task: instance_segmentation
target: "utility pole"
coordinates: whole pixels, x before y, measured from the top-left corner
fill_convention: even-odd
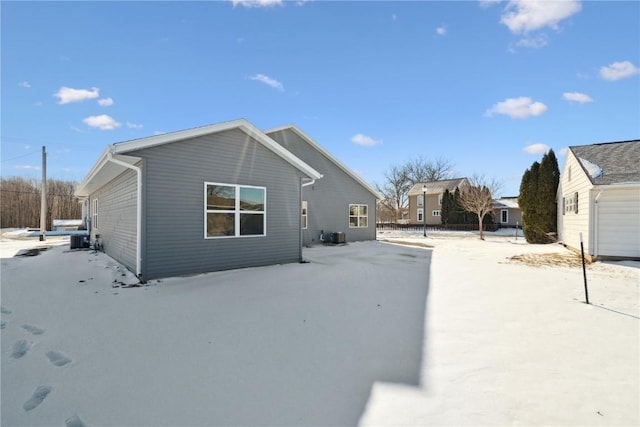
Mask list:
[[[40,230],[39,241],[46,241],[46,223],[47,213],[46,174],[46,148],[44,145],[42,148],[42,171],[41,194],[41,207],[40,226]]]

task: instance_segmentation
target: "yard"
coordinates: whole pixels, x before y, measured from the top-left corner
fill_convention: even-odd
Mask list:
[[[68,239],[51,237],[52,248],[32,257],[13,257],[18,247],[41,246],[40,242],[2,238],[2,425],[133,426],[254,425],[637,425],[639,421],[639,296],[640,262],[595,263],[587,267],[591,305],[585,305],[581,268],[569,265],[544,265],[540,260],[573,257],[559,245],[529,245],[513,236],[489,236],[485,242],[470,234],[438,235],[379,233],[379,239],[414,244],[410,246],[383,241],[308,248],[303,253],[308,262],[153,281],[140,287],[133,276],[104,254],[69,250]]]

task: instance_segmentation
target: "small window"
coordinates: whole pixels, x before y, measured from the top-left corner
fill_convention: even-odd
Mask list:
[[[502,209],[501,212],[501,223],[506,224],[504,223],[508,223],[508,210],[506,209]]]
[[[266,236],[266,188],[258,187],[211,183],[205,183],[205,238],[235,237],[246,236]]]
[[[569,213],[574,212],[574,204],[575,198],[573,197],[565,197],[564,200],[564,211],[565,213]]]
[[[443,194],[439,194],[438,199],[438,203],[441,207],[443,199]]]
[[[417,220],[420,222],[422,222],[424,219],[423,209],[418,209],[417,212]]]
[[[98,208],[99,204],[98,203],[98,199],[94,199],[93,201],[92,210],[92,225],[93,229],[98,229],[98,218],[99,220],[98,213]]]
[[[307,201],[302,201],[301,214],[301,219],[302,229],[307,229],[307,217],[308,205]]]
[[[433,210],[432,212],[432,216],[439,217],[441,216],[441,210]]]
[[[570,183],[571,179],[571,166],[569,166],[568,169],[568,180]]]
[[[368,227],[368,205],[353,204],[349,204],[349,228],[364,228]]]
[[[419,195],[418,197],[417,195],[417,206],[424,206],[424,197],[423,195]]]

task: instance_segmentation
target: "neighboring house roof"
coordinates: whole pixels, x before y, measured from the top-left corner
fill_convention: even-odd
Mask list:
[[[279,144],[258,129],[245,119],[239,119],[231,121],[174,132],[112,144],[105,149],[96,163],[76,190],[76,195],[82,197],[87,196],[123,172],[127,168],[110,161],[114,155],[118,155],[118,160],[134,165],[140,158],[122,155],[135,151],[152,147],[194,138],[206,135],[237,129],[242,131],[255,140],[312,179],[318,179],[322,177],[320,173],[285,149]]]
[[[640,140],[631,140],[629,141],[615,142],[578,146],[571,146],[569,149],[577,159],[593,185],[606,185],[636,183],[640,183]]]
[[[291,124],[269,129],[264,131],[266,135],[285,130],[291,130],[315,149],[331,161],[344,172],[351,177],[371,193],[378,199],[380,200],[384,198],[382,195],[336,158],[306,134],[294,125]]]
[[[467,178],[460,178],[445,180],[435,181],[424,183],[417,183],[409,190],[408,195],[410,196],[423,195],[423,185],[426,185],[427,190],[426,193],[427,195],[438,194],[442,194],[447,190],[452,193],[455,189],[460,187],[465,182],[468,184]]]
[[[496,208],[505,209],[509,208],[514,209],[520,209],[518,202],[518,197],[501,197],[503,198],[495,199],[493,202],[493,207]]]

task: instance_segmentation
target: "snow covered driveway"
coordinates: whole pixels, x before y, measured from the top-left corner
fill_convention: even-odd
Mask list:
[[[238,270],[156,281],[144,287],[123,288],[123,284],[135,283],[135,279],[107,256],[86,251],[67,251],[67,246],[53,248],[31,258],[2,258],[2,425],[132,426],[253,425],[356,425],[365,409],[374,382],[420,386],[426,300],[429,284],[431,250],[368,242],[344,246],[304,249],[308,263]]]

